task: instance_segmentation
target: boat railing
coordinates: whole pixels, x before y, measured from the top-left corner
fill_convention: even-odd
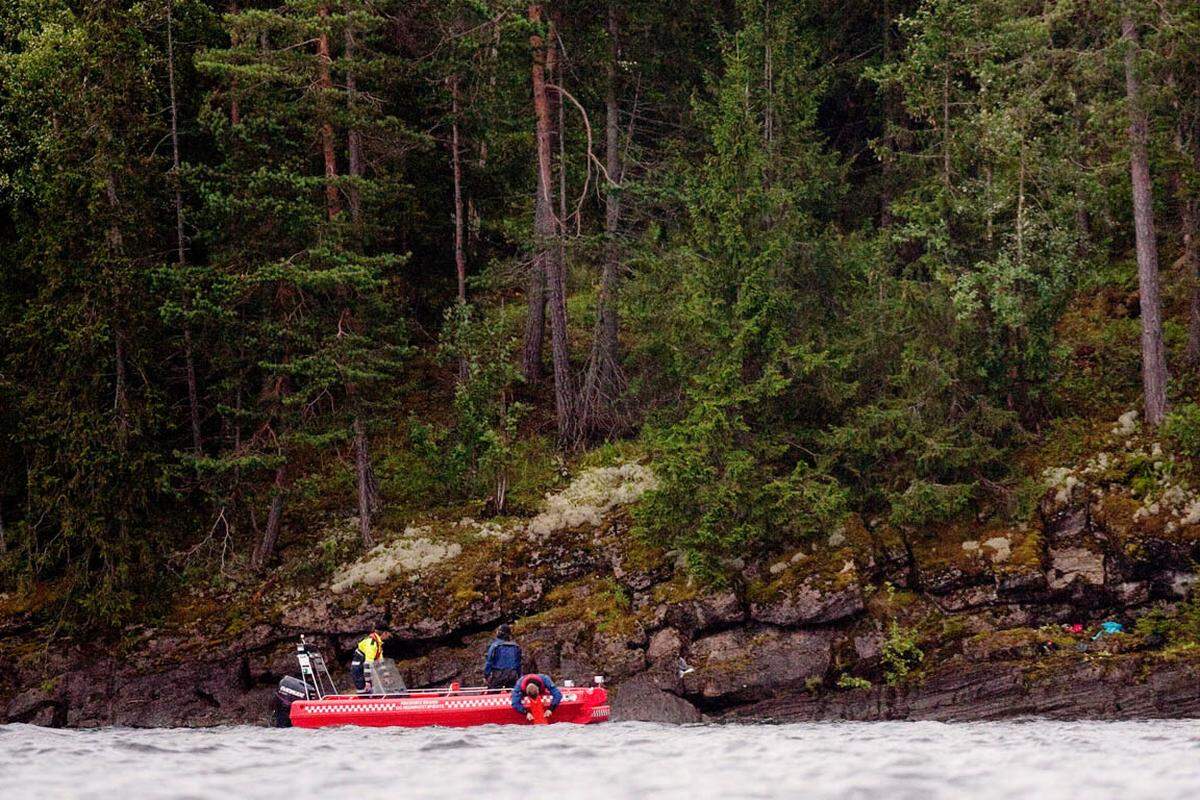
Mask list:
[[[322,655],[316,650],[310,647],[302,634],[297,645],[297,658],[299,663],[306,699],[320,699],[327,696],[338,696],[338,691]]]
[[[325,695],[322,699],[360,699],[367,697],[374,699],[390,699],[423,698],[478,696],[506,696],[511,694],[512,687],[490,689],[486,687],[460,687],[453,685],[445,687],[438,687],[418,689],[408,689],[401,691],[377,693]]]
[[[360,699],[367,697],[374,699],[423,699],[453,696],[457,697],[506,696],[511,694],[512,687],[493,688],[483,687],[463,687],[456,683],[443,687],[408,689],[391,659],[384,659],[378,663],[367,662],[364,666],[367,676],[371,678],[372,691],[364,693],[343,694],[338,691],[322,655],[301,636],[297,648],[297,656],[307,699]],[[579,688],[571,681],[564,681],[562,688],[567,689]],[[595,676],[594,683],[599,686],[604,682],[603,676]]]

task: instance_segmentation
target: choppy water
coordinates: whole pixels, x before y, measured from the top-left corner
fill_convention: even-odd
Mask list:
[[[864,723],[675,727],[642,723],[531,728],[491,727],[467,730],[331,729],[311,731],[252,728],[66,731],[20,725],[0,726],[0,798],[63,798],[354,798],[659,798],[981,798],[1200,798],[1200,721],[1084,723],[1030,722],[984,724]]]

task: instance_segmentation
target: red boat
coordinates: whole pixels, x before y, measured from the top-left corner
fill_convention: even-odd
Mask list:
[[[301,641],[297,651],[302,678],[284,677],[275,698],[274,715],[276,725],[313,728],[339,725],[421,727],[427,726],[466,727],[491,724],[532,725],[525,715],[515,711],[511,704],[511,689],[462,688],[455,684],[443,689],[385,691],[369,694],[339,695],[320,654]],[[560,688],[562,700],[548,722],[586,724],[609,721],[610,711],[602,677],[597,676],[595,686],[579,687],[566,680]]]

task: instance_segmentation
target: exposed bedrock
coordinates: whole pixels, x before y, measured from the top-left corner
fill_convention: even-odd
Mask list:
[[[67,641],[42,656],[31,646],[1,649],[0,720],[56,726],[264,724],[272,689],[282,675],[295,672],[294,641],[303,633],[325,654],[342,686],[354,642],[375,622],[397,634],[386,646],[410,686],[482,683],[482,655],[496,623],[511,620],[532,668],[581,682],[605,675],[616,719],[682,723],[718,720],[901,719],[968,720],[1033,715],[1056,717],[1176,717],[1200,715],[1200,649],[1169,650],[1135,635],[1095,645],[1081,637],[1048,645],[1045,626],[1134,618],[1152,604],[1178,603],[1192,590],[1199,536],[1139,526],[1102,501],[1046,499],[1037,524],[1021,530],[970,530],[934,538],[855,523],[819,545],[747,566],[735,587],[706,590],[692,584],[675,569],[671,553],[652,557],[628,549],[628,530],[622,519],[541,539],[534,546],[509,541],[389,582],[339,593],[283,594],[237,627],[206,624],[129,631],[120,645]],[[895,624],[915,633],[926,658],[908,679],[887,687],[881,654]]]

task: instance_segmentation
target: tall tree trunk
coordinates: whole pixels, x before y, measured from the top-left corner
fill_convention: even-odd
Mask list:
[[[538,190],[546,212],[535,221],[538,248],[544,262],[548,294],[557,427],[560,444],[569,444],[577,430],[574,415],[574,400],[569,361],[564,266],[554,245],[556,236],[561,235],[562,219],[555,223],[553,211],[552,136],[551,113],[546,84],[547,55],[557,47],[553,20],[548,26],[549,43],[545,42],[539,31],[543,18],[541,3],[530,3],[529,20],[536,28],[530,40],[533,51],[531,71],[535,112],[538,168]]]
[[[355,454],[358,495],[360,537],[365,550],[375,545],[371,528],[371,518],[375,503],[372,471],[370,466],[367,435],[360,416],[356,415],[353,421],[353,428],[355,436]]]
[[[522,373],[527,384],[534,386],[540,381],[542,370],[542,357],[545,330],[546,262],[547,253],[539,243],[530,263],[526,289],[526,295],[528,308],[522,349]],[[547,201],[539,178],[535,201],[535,215],[534,226],[535,236],[540,236],[539,232],[547,227],[553,228],[553,212]]]
[[[1200,204],[1184,177],[1185,167],[1175,165],[1169,176],[1169,190],[1178,203],[1182,244],[1182,252],[1178,263],[1182,266],[1185,286],[1188,296],[1188,315],[1185,363],[1192,372],[1200,365],[1200,254],[1197,236],[1200,231]],[[1180,165],[1189,164],[1196,173],[1200,173],[1200,124],[1200,116],[1193,102],[1186,105],[1180,101],[1180,88],[1172,69],[1165,78],[1172,100],[1172,111],[1176,119],[1174,134],[1174,145]],[[1167,6],[1160,6],[1160,23],[1164,29],[1170,29],[1173,24]],[[1173,44],[1163,56],[1170,62],[1178,58],[1178,44]]]
[[[129,426],[129,415],[127,385],[126,357],[123,334],[119,328],[114,333],[115,386],[114,391],[114,410],[116,417],[119,443],[123,450]]]
[[[241,116],[238,95],[238,81],[236,76],[232,78],[230,86],[230,119],[231,125],[236,126],[240,124],[241,120]],[[240,11],[236,0],[229,3],[229,14],[236,14]],[[231,33],[231,44],[235,49],[239,43],[239,38],[236,33]]]
[[[944,69],[942,93],[942,135],[943,183],[948,191],[952,185],[951,172],[951,150],[950,145],[951,139],[950,116],[950,77],[949,66],[945,65]]]
[[[449,78],[451,101],[451,153],[454,205],[454,248],[457,283],[457,299],[460,304],[467,301],[466,286],[465,224],[463,199],[459,117],[459,107],[460,95],[458,74]]]
[[[279,534],[284,506],[284,496],[286,488],[286,463],[276,469],[267,524],[262,537],[252,557],[252,567],[257,571],[261,571],[274,556]]]
[[[340,197],[336,183],[337,173],[334,132],[329,113],[323,111],[320,125],[326,183],[325,190],[328,219],[334,219],[341,210]],[[330,94],[333,88],[331,73],[332,62],[328,32],[324,28],[329,18],[329,8],[325,4],[317,8],[322,27],[317,39],[318,73],[319,107],[327,108]]]
[[[895,91],[890,87],[884,87],[883,92],[883,153],[881,157],[880,228],[889,228],[893,225],[892,198],[892,183],[894,179],[895,155],[892,127],[895,123],[896,109]],[[883,62],[886,67],[892,62],[892,19],[891,0],[882,0],[882,24]]]
[[[357,95],[356,78],[353,63],[355,48],[355,41],[352,26],[347,24],[344,37],[344,55],[347,62],[346,76],[347,101],[350,120],[347,136],[348,162],[348,173],[352,179],[348,189],[348,196],[352,222],[357,229],[362,224],[361,195],[357,181],[363,174],[361,134],[357,127],[355,118]]]
[[[467,303],[466,278],[467,269],[466,258],[464,203],[462,185],[462,166],[459,119],[460,105],[460,79],[456,73],[447,79],[450,90],[451,102],[451,136],[450,147],[453,189],[454,225],[454,256],[457,284],[457,303],[461,306]],[[467,357],[464,353],[459,359],[458,368],[458,380],[463,383],[469,375],[469,365]]]
[[[173,42],[173,2],[167,1],[167,25],[168,67],[172,153],[172,178],[176,231],[177,266],[182,276],[186,263],[183,208],[180,171],[181,165],[178,131],[178,108],[176,90],[175,65]],[[185,367],[193,450],[197,456],[203,451],[198,394],[191,323],[188,317],[190,310],[190,297],[185,287],[182,306],[184,315],[183,328]]]
[[[606,170],[610,181],[606,192],[605,225],[605,260],[602,273],[597,308],[597,318],[581,404],[582,423],[589,431],[609,421],[614,401],[622,390],[619,363],[617,294],[620,276],[621,256],[618,235],[620,216],[620,185],[623,179],[619,139],[618,67],[620,58],[619,24],[616,3],[610,1],[608,8],[608,26],[610,49],[607,72],[606,109]]]
[[[1189,197],[1183,201],[1181,209],[1181,224],[1183,236],[1183,256],[1186,279],[1189,285],[1189,309],[1186,357],[1189,365],[1193,368],[1200,366],[1200,240],[1200,203],[1194,198]]]
[[[547,260],[552,257],[548,252],[549,240],[544,244],[540,240],[535,247],[535,254],[530,263],[526,292],[528,308],[523,345],[522,370],[526,383],[533,386],[540,382],[542,374],[542,357],[545,339]],[[541,231],[554,229],[553,193],[548,182],[543,185],[543,176],[538,170],[534,215],[534,238],[541,238]],[[556,46],[546,49],[540,35],[534,34],[531,38],[535,71],[542,75],[542,85],[547,66],[552,71],[556,59]],[[531,4],[529,10],[530,20],[536,15],[540,25],[542,18],[542,9]],[[546,117],[550,119],[549,100],[542,91],[540,101],[547,104]],[[539,100],[536,85],[534,91],[535,111]],[[547,138],[554,137],[551,130]],[[537,124],[542,125],[539,117]]]
[[[124,447],[129,424],[125,343],[119,313],[115,309],[113,327],[115,374],[114,399],[114,409],[120,445]],[[115,179],[111,173],[105,173],[105,192],[113,217],[106,232],[109,257],[115,261],[123,259],[123,236],[116,220],[120,218],[119,200]]]
[[[1137,71],[1138,33],[1132,17],[1126,15],[1122,20],[1122,32],[1126,47],[1124,61],[1129,118],[1130,166],[1140,292],[1142,368],[1146,422],[1157,426],[1164,418],[1167,404],[1166,387],[1168,376],[1165,359],[1159,289],[1159,271],[1153,212],[1152,186],[1147,148],[1148,132],[1147,114],[1142,105],[1140,78]]]
[[[361,136],[356,120],[357,88],[355,68],[353,62],[356,47],[353,26],[348,23],[344,35],[344,53],[346,64],[347,107],[350,119],[347,137],[348,173],[352,179],[347,189],[352,223],[361,240],[363,216],[360,191],[358,181],[363,175],[363,162]],[[375,508],[374,476],[369,459],[369,443],[360,408],[353,408],[352,427],[354,439],[360,537],[365,550],[375,545],[372,531],[372,515]],[[346,390],[348,400],[352,407],[356,405],[356,387],[348,383]],[[343,308],[342,316],[353,326],[353,312],[348,308]]]

